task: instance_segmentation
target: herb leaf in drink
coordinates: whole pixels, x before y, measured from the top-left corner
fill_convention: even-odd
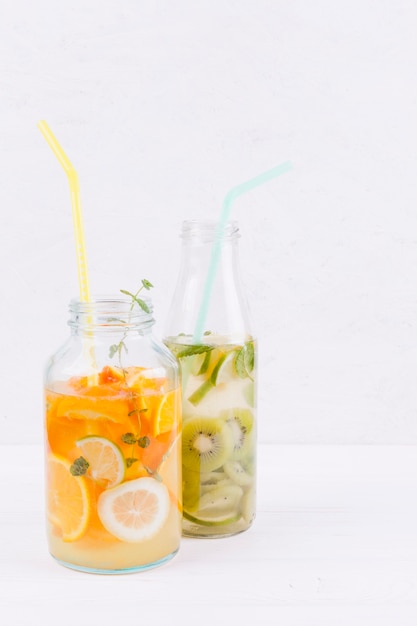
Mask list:
[[[253,343],[248,342],[238,351],[235,361],[235,366],[236,372],[240,378],[251,378],[250,374],[251,374],[254,368],[254,358],[255,360]]]
[[[70,467],[70,473],[74,476],[80,476],[84,475],[87,471],[89,467],[89,464],[87,460],[82,456],[78,457]]]
[[[214,346],[204,345],[192,345],[177,353],[176,357],[181,358],[201,354],[208,352],[214,349]]]

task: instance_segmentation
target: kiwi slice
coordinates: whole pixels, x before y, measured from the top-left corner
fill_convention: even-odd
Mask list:
[[[185,422],[183,426],[182,437],[182,455],[184,468],[189,469],[195,472],[211,472],[221,466],[230,456],[234,448],[234,440],[232,430],[224,420],[205,417],[195,417]]]
[[[199,472],[195,472],[189,469],[183,472],[183,488],[182,492],[183,498],[183,506],[189,511],[193,511],[197,509],[199,505],[200,493],[200,476]]]
[[[233,481],[229,478],[224,478],[226,479],[221,480],[216,484],[218,485],[209,484],[205,484],[200,486],[201,492],[201,496],[202,496],[207,493],[210,493],[214,488],[233,485]]]
[[[224,471],[227,476],[236,484],[240,486],[247,487],[253,483],[253,478],[244,468],[239,461],[229,461],[224,464]]]
[[[224,472],[220,470],[221,471],[214,471],[200,474],[200,480],[202,485],[215,485],[217,484],[221,481],[227,478],[227,476]]]
[[[241,507],[242,515],[245,521],[250,525],[255,518],[256,513],[255,504],[255,489],[251,487],[243,496],[241,502]]]
[[[249,409],[233,408],[220,413],[220,417],[225,420],[232,434],[234,443],[232,457],[233,460],[239,460],[245,457],[251,449],[252,445],[252,438],[249,436],[253,428],[254,421],[253,414]]]
[[[243,489],[236,485],[224,485],[222,486],[214,487],[211,491],[203,495],[200,499],[200,505],[198,511],[192,514],[193,521],[207,525],[211,525],[226,524],[239,519],[241,515],[240,509],[240,505],[243,494]],[[190,518],[185,512],[185,517]]]
[[[240,512],[234,514],[229,517],[222,516],[219,520],[215,520],[211,519],[210,520],[200,519],[195,517],[184,510],[183,515],[185,519],[192,523],[208,527],[213,527],[224,526],[238,522],[242,516]]]

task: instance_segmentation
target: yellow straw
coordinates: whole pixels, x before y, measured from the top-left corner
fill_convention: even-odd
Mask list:
[[[86,302],[90,302],[90,293],[88,276],[83,224],[81,206],[78,176],[76,171],[54,135],[45,121],[43,120],[38,123],[38,127],[63,168],[67,176],[70,188],[76,250],[77,263],[80,294],[80,300]]]

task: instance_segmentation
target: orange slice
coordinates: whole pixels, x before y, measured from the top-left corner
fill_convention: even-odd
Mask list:
[[[153,478],[145,477],[125,482],[113,488],[102,492],[98,500],[98,514],[103,525],[107,531],[122,541],[134,543],[149,539],[158,533],[163,526],[168,516],[170,503],[167,487],[162,483]]]
[[[154,437],[172,430],[177,420],[180,421],[180,399],[178,390],[174,390],[164,395],[161,400],[158,407],[156,408],[152,425],[152,433]]]
[[[75,445],[79,448],[82,455],[89,463],[89,467],[86,475],[90,477],[96,482],[107,488],[115,486],[123,481],[125,473],[125,464],[123,456],[119,447],[107,438],[95,436],[88,436],[77,441]]]
[[[124,380],[123,373],[123,369],[110,366],[104,366],[101,372],[99,373],[98,378],[99,384],[107,384],[116,383],[120,382]]]
[[[48,519],[61,531],[63,540],[69,542],[77,540],[85,533],[88,523],[90,510],[89,497],[86,483],[84,478],[79,476],[73,476],[70,471],[71,464],[64,459],[51,454],[48,458],[47,465],[47,495]]]
[[[70,419],[83,420],[89,420],[106,419],[112,422],[117,422],[121,423],[126,420],[126,416],[129,412],[129,403],[127,398],[122,396],[108,397],[78,396],[65,396],[61,401],[57,409],[57,417],[65,417]]]
[[[155,369],[147,369],[133,366],[125,368],[126,382],[128,388],[138,393],[142,393],[148,391],[160,392],[163,387],[166,383],[166,379],[164,375],[164,372],[157,368]]]

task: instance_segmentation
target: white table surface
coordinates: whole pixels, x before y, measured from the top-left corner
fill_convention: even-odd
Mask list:
[[[120,576],[103,576],[80,573],[60,566],[48,554],[44,532],[42,450],[40,446],[0,446],[0,537],[0,625],[100,626],[115,623],[119,626],[174,623],[202,625],[245,624],[294,626],[351,626],[391,624],[399,626],[417,625],[417,446],[292,446],[260,445],[259,449],[258,512],[256,521],[249,531],[228,539],[205,540],[183,539],[179,554],[164,566],[140,573]]]

